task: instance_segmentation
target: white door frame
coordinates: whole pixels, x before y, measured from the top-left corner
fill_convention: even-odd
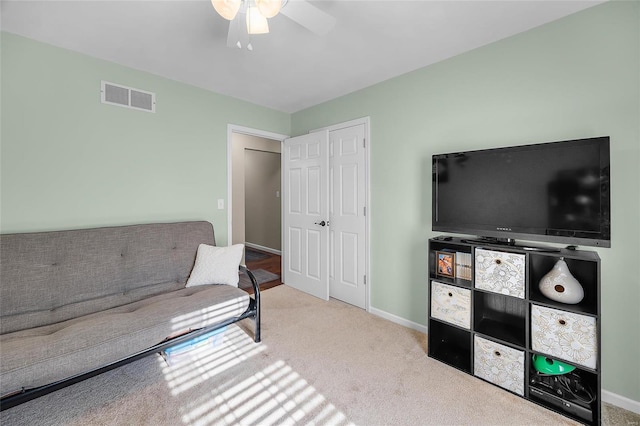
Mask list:
[[[366,286],[366,311],[370,313],[371,305],[371,289],[373,281],[371,275],[371,255],[370,244],[372,208],[371,207],[371,192],[370,171],[371,167],[370,154],[371,139],[370,124],[370,116],[364,117],[328,126],[309,131],[308,133],[326,130],[331,131],[362,124],[364,124],[366,145],[365,150],[366,167],[365,174],[367,207],[366,222],[366,269],[365,271],[367,279]],[[239,133],[271,139],[278,140],[283,144],[285,139],[291,136],[232,124],[227,124],[227,233],[228,245],[232,242],[232,158],[232,133]]]
[[[365,233],[365,257],[366,293],[365,310],[370,313],[371,287],[372,283],[371,272],[371,252],[370,248],[371,222],[372,209],[371,208],[371,200],[370,163],[371,165],[370,156],[371,137],[370,134],[370,116],[360,118],[312,130],[309,133],[327,130],[331,131],[359,125],[364,125],[365,133],[365,159],[366,163],[365,172],[365,182],[367,187],[365,193],[366,198]]]
[[[280,141],[282,146],[284,140],[290,136],[262,130],[232,124],[228,124],[227,127],[227,233],[228,245],[232,245],[232,220],[233,214],[232,210],[233,202],[232,198],[233,194],[232,181],[232,156],[233,152],[232,145],[233,133],[238,133]]]

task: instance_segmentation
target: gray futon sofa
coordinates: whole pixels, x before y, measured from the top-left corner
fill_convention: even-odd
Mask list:
[[[191,339],[246,318],[255,319],[254,341],[260,342],[260,303],[258,286],[252,274],[241,266],[241,270],[251,277],[253,296],[243,289],[229,285],[204,285],[185,287],[200,244],[215,245],[213,226],[207,222],[163,223],[63,231],[0,235],[0,408],[4,409]]]

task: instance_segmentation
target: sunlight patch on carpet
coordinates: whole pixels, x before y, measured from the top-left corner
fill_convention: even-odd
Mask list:
[[[275,425],[294,425],[303,422],[307,424],[321,424],[341,426],[351,425],[345,415],[341,412],[296,372],[283,361],[279,360],[249,377],[236,383],[232,383],[222,392],[212,391],[185,409],[182,419],[185,424],[207,425],[212,424]]]
[[[253,368],[260,359],[255,358],[268,349],[265,343],[256,344],[244,330],[234,324],[228,328],[217,344],[204,344],[171,359],[171,365],[159,357],[164,377],[172,396],[177,397],[196,387],[205,391],[180,406],[179,411],[182,422],[187,425],[277,425],[318,424],[341,426],[352,426],[345,414],[340,411],[282,359],[264,366],[257,373]],[[231,377],[226,371],[245,362],[248,368]]]
[[[164,359],[159,358],[159,362],[161,362],[164,376],[173,396],[176,396],[212,378],[228,369],[248,360],[266,349],[264,345],[256,344],[239,328],[230,326],[225,333],[223,342],[215,346],[203,345],[193,349],[169,366]]]

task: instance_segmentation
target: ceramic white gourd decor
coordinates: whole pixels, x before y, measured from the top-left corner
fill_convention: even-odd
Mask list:
[[[581,285],[569,270],[568,266],[564,260],[564,258],[560,258],[556,263],[551,271],[548,272],[541,280],[539,284],[539,288],[543,295],[548,298],[555,301],[568,304],[578,304],[584,297],[584,291]]]

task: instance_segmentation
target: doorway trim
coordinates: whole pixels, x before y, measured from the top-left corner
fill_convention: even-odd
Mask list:
[[[311,130],[308,133],[323,131],[332,131],[364,124],[365,136],[365,159],[366,163],[365,172],[366,192],[365,190],[366,202],[366,213],[365,218],[366,222],[365,229],[366,236],[365,253],[366,265],[365,269],[366,283],[366,293],[365,310],[371,313],[371,289],[373,281],[371,274],[371,238],[371,219],[372,215],[371,200],[371,170],[370,151],[371,143],[370,120],[370,116],[363,117],[332,125]]]
[[[232,245],[232,223],[233,213],[232,208],[233,204],[232,171],[233,148],[232,144],[233,140],[233,133],[237,133],[265,138],[279,141],[282,145],[284,140],[290,136],[277,133],[247,127],[233,124],[227,124],[227,237],[228,245]]]

